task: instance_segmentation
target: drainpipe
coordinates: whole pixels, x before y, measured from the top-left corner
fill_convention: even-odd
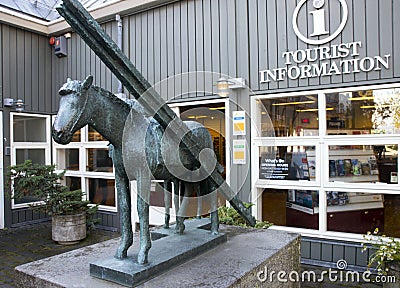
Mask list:
[[[123,26],[121,16],[118,14],[116,14],[115,19],[117,22],[117,45],[122,51],[123,41],[123,33],[122,35],[123,30]],[[126,96],[123,92],[123,86],[121,81],[118,81],[118,92],[117,96],[121,98],[126,98]]]

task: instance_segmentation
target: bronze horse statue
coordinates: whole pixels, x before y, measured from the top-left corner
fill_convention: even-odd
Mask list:
[[[149,208],[150,186],[152,179],[166,180],[172,182],[180,178],[169,171],[176,168],[177,163],[189,171],[199,171],[199,163],[190,158],[187,148],[175,144],[164,134],[167,134],[157,121],[145,113],[143,108],[137,102],[127,103],[106,90],[92,85],[93,77],[89,75],[83,82],[69,80],[59,89],[60,101],[59,110],[52,129],[52,137],[57,143],[68,144],[76,131],[87,125],[91,126],[107,139],[113,146],[111,153],[115,169],[115,176],[119,207],[121,215],[121,241],[114,257],[121,259],[126,258],[128,249],[133,243],[133,236],[131,218],[131,199],[129,183],[132,179],[137,181],[137,206],[140,228],[140,247],[138,255],[138,264],[144,264],[148,263],[148,253],[151,246],[151,241],[149,227]],[[213,145],[211,137],[207,129],[198,122],[190,121],[185,121],[186,126],[190,129],[204,151],[212,151]],[[217,234],[219,224],[217,210],[211,212],[211,233]],[[209,163],[214,163],[211,173],[215,169],[219,170],[216,160],[211,159]],[[207,184],[209,191],[217,191],[217,187],[212,187],[211,182]],[[178,147],[178,150],[171,151],[170,147]],[[191,182],[201,182],[195,179]],[[165,153],[169,154],[165,160]],[[207,181],[204,176],[201,180]],[[196,158],[201,158],[201,153]]]

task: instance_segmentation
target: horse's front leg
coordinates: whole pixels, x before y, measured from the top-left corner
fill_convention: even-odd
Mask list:
[[[148,263],[148,253],[151,247],[151,241],[149,227],[149,211],[150,189],[151,181],[149,175],[144,175],[142,174],[137,180],[138,195],[137,200],[137,208],[139,217],[140,231],[140,247],[138,255],[138,263],[143,265]]]
[[[163,184],[164,197],[165,213],[164,229],[169,229],[170,215],[171,202],[172,186],[172,182],[169,180],[165,180]]]
[[[121,239],[120,244],[115,255],[116,258],[121,259],[126,258],[128,249],[132,245],[133,241],[133,237],[131,217],[131,197],[130,192],[129,181],[127,176],[125,172],[121,168],[117,168],[118,164],[114,162],[114,166],[116,167],[115,178],[117,190],[119,207],[121,227]]]

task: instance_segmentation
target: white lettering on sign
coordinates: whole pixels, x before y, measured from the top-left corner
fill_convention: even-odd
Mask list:
[[[355,42],[345,43],[335,45],[318,47],[301,50],[282,52],[286,67],[281,67],[270,70],[264,70],[260,71],[260,83],[267,83],[273,81],[282,81],[288,78],[292,80],[338,75],[363,72],[378,71],[385,69],[389,69],[390,58],[390,54],[384,55],[383,57],[379,56],[359,58],[361,47],[362,49],[362,43],[359,41]],[[353,57],[350,59],[343,59],[348,57]],[[322,61],[317,63],[312,62]],[[336,61],[329,61],[336,59]],[[305,62],[308,64],[303,64]]]
[[[361,41],[326,46],[290,51],[286,51],[282,53],[285,66],[272,69],[264,70],[259,71],[260,75],[260,83],[268,83],[272,81],[278,82],[287,79],[295,80],[299,79],[320,77],[364,72],[379,71],[383,69],[389,69],[390,59],[391,55],[377,56],[360,58]],[[341,11],[336,17],[340,17],[337,23],[341,24],[336,28],[330,27],[332,33],[329,33],[326,27],[328,17],[326,14],[329,6],[335,4],[326,5],[327,0],[300,0],[294,9],[292,21],[293,29],[298,38],[305,43],[313,45],[321,45],[329,42],[338,36],[342,31],[346,24],[348,16],[348,8],[345,0],[338,0],[336,5],[340,5]],[[311,22],[310,34],[301,32],[298,26],[298,18],[303,17],[302,24],[306,16],[310,14]],[[312,11],[306,12],[306,7],[310,7]],[[312,2],[312,7],[308,2]]]

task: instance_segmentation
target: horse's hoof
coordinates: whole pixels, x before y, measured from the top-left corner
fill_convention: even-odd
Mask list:
[[[164,227],[163,225],[164,229],[169,229],[169,225],[165,224],[164,223]]]
[[[138,257],[138,259],[137,260],[139,265],[144,265],[148,264],[148,257],[147,253],[143,253],[139,252]]]
[[[218,229],[217,231],[211,231],[211,234],[215,236],[218,235],[219,235]]]
[[[122,260],[127,258],[127,253],[125,252],[120,252],[118,250],[114,256],[117,260],[118,259]]]

